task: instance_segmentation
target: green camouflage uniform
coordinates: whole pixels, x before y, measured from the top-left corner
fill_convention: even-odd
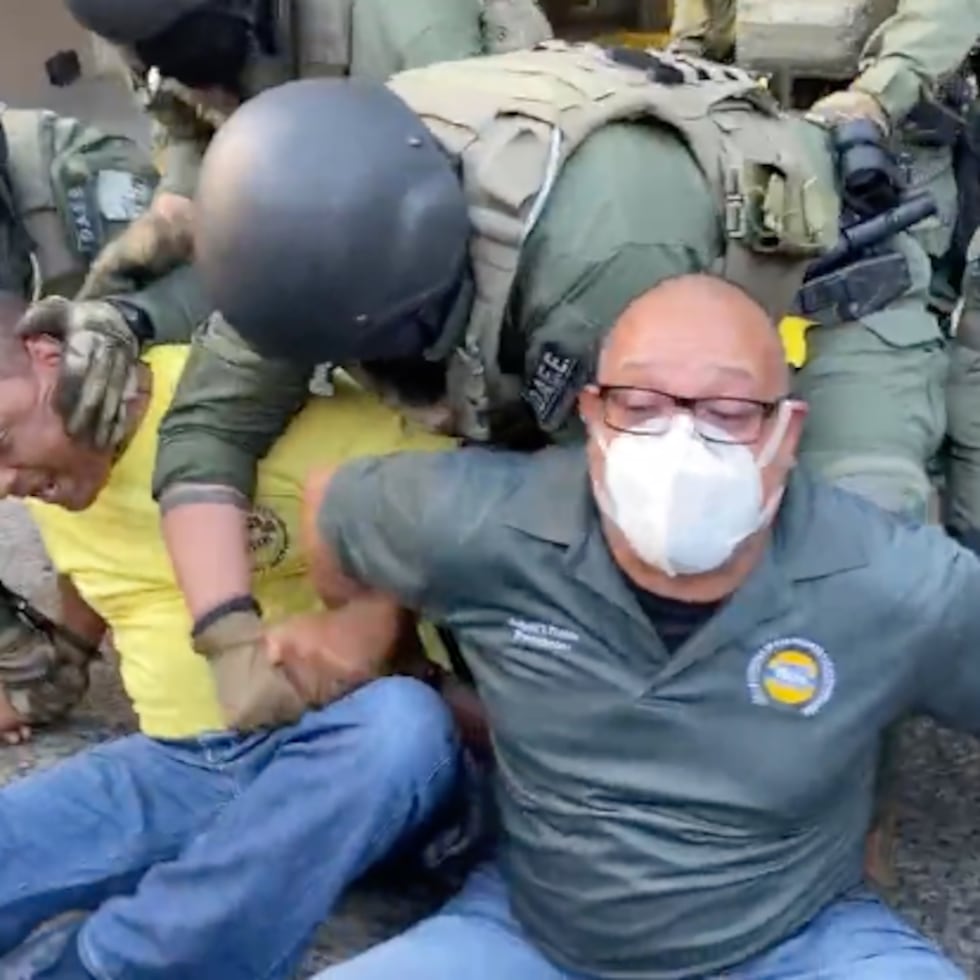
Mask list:
[[[815,329],[808,334],[811,361],[798,377],[800,394],[825,404],[825,410],[812,412],[802,445],[811,460],[829,477],[866,492],[886,506],[904,508],[926,488],[909,468],[901,478],[899,458],[910,459],[910,447],[931,445],[937,427],[944,423],[943,362],[938,331],[918,313],[891,312],[874,317],[867,330]],[[866,41],[861,60],[867,66],[851,87],[873,96],[900,130],[901,147],[911,162],[914,187],[929,189],[936,201],[939,213],[914,228],[915,236],[934,262],[949,249],[958,204],[950,149],[919,144],[901,122],[938,83],[959,69],[980,31],[980,4],[975,0],[898,0],[895,12]],[[734,48],[735,0],[677,0],[672,30],[681,47],[713,46],[715,52]],[[980,401],[960,382],[949,399],[949,412],[980,419]],[[871,456],[889,455],[892,461],[872,475],[868,466]],[[876,373],[878,381],[871,387],[857,381]],[[839,395],[834,401],[823,398],[828,387]],[[919,373],[919,384],[911,383],[911,372]],[[980,491],[975,509],[980,519]],[[922,268],[919,276],[929,276],[929,269]],[[921,473],[920,461],[915,460],[916,473]],[[973,414],[971,400],[979,401]],[[967,365],[959,375],[970,374]]]
[[[157,177],[147,152],[127,136],[109,135],[75,120],[39,110],[0,109],[0,123],[7,149],[7,159],[0,162],[0,187],[13,214],[0,210],[0,225],[5,241],[0,272],[4,289],[19,288],[25,299],[55,294],[72,295],[83,283],[91,260],[148,207]],[[0,591],[0,683],[25,722],[36,724],[54,721],[76,704],[86,688],[89,653],[63,636],[50,633],[17,613],[5,589]]]
[[[522,249],[511,307],[501,339],[500,360],[529,384],[547,352],[556,346],[574,351],[587,375],[596,343],[630,301],[668,276],[712,269],[725,248],[715,201],[696,162],[672,132],[658,127],[615,124],[591,136],[561,170],[546,208]],[[938,448],[945,426],[942,393],[946,364],[937,325],[924,307],[929,278],[928,258],[906,235],[899,244],[908,256],[913,289],[886,309],[859,322],[825,328],[812,342],[816,352],[802,382],[817,421],[809,446],[811,457],[840,481],[905,512],[924,512],[929,488],[924,464]],[[225,484],[252,495],[256,458],[265,453],[304,397],[309,372],[259,359],[218,323],[198,339],[172,409],[161,427],[156,486],[157,495],[181,483]],[[819,419],[840,429],[839,401],[850,396],[855,385],[882,410],[847,419],[842,436],[832,448],[825,445]],[[797,126],[812,148],[817,168],[831,168],[824,129],[800,122]],[[847,347],[847,369],[828,367],[825,353]],[[576,424],[571,420],[555,437],[575,437]]]

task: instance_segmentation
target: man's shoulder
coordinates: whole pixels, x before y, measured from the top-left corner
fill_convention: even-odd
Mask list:
[[[575,487],[585,471],[585,458],[582,448],[550,448],[537,453],[514,452],[485,447],[467,447],[450,452],[401,452],[384,457],[355,461],[356,477],[362,477],[373,472],[381,476],[390,494],[405,502],[418,502],[418,495],[425,495],[425,506],[435,509],[443,522],[465,522],[469,527],[533,525],[537,514],[552,524],[554,514],[567,511],[566,502],[575,497]]]
[[[948,581],[948,574],[954,567],[965,570],[975,565],[979,575],[980,567],[973,555],[962,548],[938,526],[921,524],[884,510],[870,501],[805,473],[798,473],[793,478],[777,531],[786,562],[804,579],[860,570],[868,571],[873,579],[897,594],[927,595]]]

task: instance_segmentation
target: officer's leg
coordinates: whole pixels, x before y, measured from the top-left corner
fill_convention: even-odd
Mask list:
[[[928,263],[922,253],[907,245],[921,291],[862,321],[831,327],[814,327],[807,333],[811,358],[797,377],[797,391],[811,403],[800,457],[831,481],[911,519],[926,520],[933,494],[926,466],[940,446],[945,430],[945,390],[947,359],[937,322],[925,309],[925,293],[929,278]],[[869,869],[881,883],[889,883],[889,805],[895,778],[895,731],[884,738],[878,796],[879,809],[871,842]]]
[[[143,878],[135,894],[110,901],[82,927],[79,942],[82,960],[95,976],[169,980],[174,977],[273,978],[292,976],[319,926],[347,885],[407,837],[423,828],[454,786],[459,752],[451,719],[439,695],[417,680],[395,677],[379,680],[324,709],[308,712],[297,724],[276,733],[276,752],[236,761],[242,784],[240,794],[173,860],[155,866]]]
[[[320,973],[314,980],[458,980],[512,980],[573,980],[572,976],[548,962],[523,934],[511,914],[505,885],[495,865],[488,862],[471,873],[459,894],[439,912],[402,935],[382,944],[351,960]]]
[[[966,975],[929,942],[871,892],[861,889],[832,904],[798,933],[773,949],[725,975],[735,980],[805,980],[818,976],[824,980],[966,980]]]
[[[950,372],[947,392],[949,424],[947,508],[947,521],[954,534],[975,552],[980,553],[980,231],[970,244],[963,278],[961,307],[954,319],[955,335],[950,347]]]
[[[135,735],[91,749],[47,770],[12,783],[0,792],[0,953],[8,953],[41,923],[66,911],[95,908],[111,896],[130,891],[151,864],[173,857],[234,793],[231,781],[213,780],[145,736]]]
[[[833,483],[868,498],[885,508],[916,520],[925,520],[932,491],[926,465],[938,450],[945,432],[945,389],[947,360],[937,323],[919,301],[904,300],[859,322],[830,327],[814,327],[808,332],[809,360],[797,376],[797,392],[811,404],[801,446],[801,459]]]

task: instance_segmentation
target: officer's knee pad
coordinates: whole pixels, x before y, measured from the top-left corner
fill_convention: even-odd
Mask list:
[[[822,476],[837,487],[867,499],[884,509],[913,521],[924,522],[928,519],[933,495],[932,485],[924,469],[908,460],[897,456],[882,456],[869,454],[839,457],[818,468]]]

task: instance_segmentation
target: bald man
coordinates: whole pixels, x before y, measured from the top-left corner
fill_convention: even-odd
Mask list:
[[[595,379],[580,395],[589,444],[528,455],[478,449],[360,461],[314,477],[308,487],[306,528],[320,594],[338,604],[377,590],[454,630],[485,704],[498,759],[499,855],[476,870],[450,905],[409,932],[321,975],[321,980],[675,980],[724,976],[747,980],[819,976],[828,980],[951,980],[964,975],[862,886],[862,860],[881,732],[910,709],[980,732],[980,562],[934,529],[915,527],[793,469],[806,408],[792,397],[773,325],[753,302],[731,285],[694,275],[666,282],[632,303],[609,335]]]

